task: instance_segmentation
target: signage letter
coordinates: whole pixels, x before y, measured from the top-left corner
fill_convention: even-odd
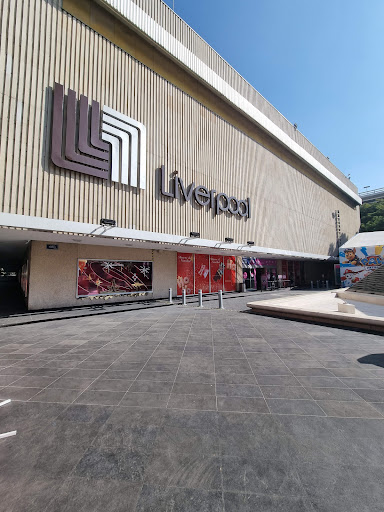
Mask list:
[[[203,186],[197,186],[194,191],[195,200],[199,205],[204,206],[210,203],[210,195],[207,188]]]
[[[187,193],[182,180],[183,179],[177,178],[178,181],[183,195],[186,201],[189,202],[191,199],[195,183],[193,183],[190,185],[188,193]],[[176,182],[175,185],[177,185]]]
[[[228,196],[224,193],[218,193],[216,199],[216,214],[219,214],[220,211],[228,211],[229,205],[229,200]],[[221,201],[223,199],[224,199],[226,203],[224,207]]]
[[[165,185],[165,168],[163,164],[161,167],[161,194],[167,197],[170,197],[175,198],[174,193],[170,192],[166,192]]]

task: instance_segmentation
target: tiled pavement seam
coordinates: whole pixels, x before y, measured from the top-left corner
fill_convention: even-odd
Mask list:
[[[98,377],[97,377],[91,382],[89,386],[90,386],[104,374],[108,369],[107,367]],[[110,340],[104,345],[97,350],[101,350],[106,346],[114,340]],[[125,352],[122,353],[120,357],[126,352],[128,351],[130,347],[128,347]],[[115,363],[118,359],[116,359],[110,366]],[[16,381],[11,384],[17,384],[17,379]],[[275,398],[274,400],[280,400],[279,398]],[[290,400],[289,398],[285,398],[284,400]],[[309,389],[309,393],[311,388],[307,388],[308,391]],[[47,387],[51,386],[52,383],[47,386]],[[176,381],[176,377],[175,376],[174,382]],[[254,375],[254,371],[252,369],[252,371]],[[86,391],[87,388],[82,392]],[[83,360],[86,361],[87,358]],[[143,368],[141,371],[145,368],[143,366]],[[290,371],[288,367],[287,366],[289,372]],[[64,376],[65,376],[65,374],[61,375]],[[30,399],[33,400],[33,397]],[[160,341],[159,346],[161,343]],[[97,351],[93,352],[96,353]],[[5,387],[4,392],[6,389]],[[129,391],[128,389],[127,393]],[[69,369],[68,372],[70,371]],[[137,378],[136,376],[136,378],[135,381]],[[109,404],[104,404],[107,405]],[[279,359],[281,359],[280,357]],[[33,373],[32,371],[31,373]],[[45,387],[44,389],[46,389]],[[298,398],[297,400],[299,400]],[[248,361],[248,358],[247,359]],[[257,381],[257,378],[256,379]],[[170,399],[170,396],[169,397]]]
[[[224,493],[224,488],[223,491]]]

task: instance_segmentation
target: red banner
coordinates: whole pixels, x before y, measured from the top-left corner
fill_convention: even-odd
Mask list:
[[[224,287],[225,291],[236,291],[236,256],[225,256],[224,259],[225,268],[224,271]]]
[[[209,293],[210,289],[210,282],[209,259],[209,255],[199,254],[195,254],[195,293],[197,294],[200,289],[201,289],[203,293]]]
[[[223,278],[224,272],[224,264],[222,256],[214,256],[210,255],[210,274],[211,292],[216,292],[224,289],[224,282]]]
[[[182,290],[185,289],[188,296],[194,293],[194,261],[193,254],[185,253],[177,253],[177,295],[182,295]]]

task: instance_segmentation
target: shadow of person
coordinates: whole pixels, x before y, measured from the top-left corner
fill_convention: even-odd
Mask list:
[[[358,362],[364,364],[368,364],[373,365],[384,368],[384,354],[369,354],[358,359]]]

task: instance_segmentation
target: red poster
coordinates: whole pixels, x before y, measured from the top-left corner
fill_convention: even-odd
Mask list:
[[[224,287],[225,291],[236,291],[236,256],[224,256],[224,263],[225,267],[224,272]]]
[[[210,283],[209,260],[209,255],[199,254],[195,254],[195,293],[197,294],[200,289],[201,289],[203,293],[209,293],[210,289]]]
[[[211,292],[216,292],[224,289],[223,275],[224,273],[224,264],[222,256],[214,256],[210,255],[210,272]]]
[[[188,296],[194,293],[194,259],[193,254],[183,253],[177,253],[177,295],[182,295],[182,290],[185,289]]]

